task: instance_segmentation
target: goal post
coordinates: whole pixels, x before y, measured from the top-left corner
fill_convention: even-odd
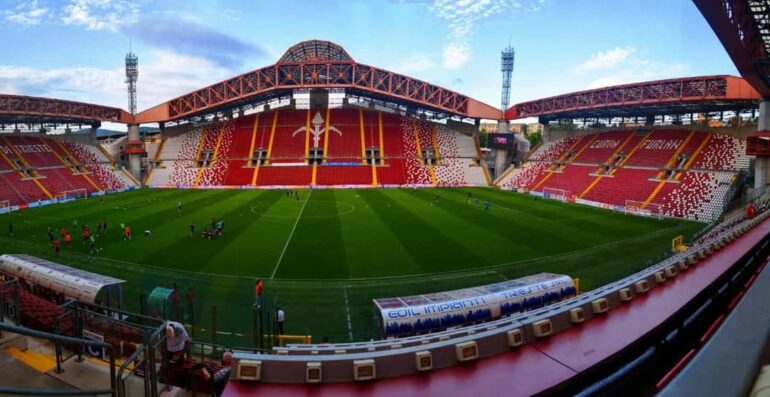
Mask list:
[[[625,212],[628,213],[646,216],[657,217],[658,219],[662,219],[662,205],[655,203],[648,203],[646,204],[642,201],[626,200],[625,207]]]
[[[83,198],[88,197],[88,194],[87,189],[82,188],[82,189],[67,190],[58,195],[57,198],[62,199],[72,199]]]
[[[555,188],[543,188],[542,192],[544,198],[560,200],[561,201],[567,201],[570,192],[568,190]]]

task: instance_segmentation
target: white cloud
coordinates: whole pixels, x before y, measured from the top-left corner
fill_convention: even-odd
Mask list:
[[[407,74],[408,73],[421,72],[433,69],[435,67],[435,63],[431,56],[427,54],[423,53],[417,53],[411,55],[403,62],[399,66],[394,67],[394,71],[401,73]]]
[[[543,8],[546,0],[435,0],[430,8],[438,17],[446,21],[448,30],[447,41],[443,47],[442,56],[442,66],[447,69],[458,69],[464,66],[472,57],[472,51],[469,42],[475,27],[479,21],[493,17],[508,11],[515,11],[538,12]]]
[[[0,92],[67,99],[123,108],[127,108],[127,97],[123,68],[106,69],[89,67],[75,68],[49,69],[44,70],[12,65],[0,65]],[[138,87],[139,110],[145,109],[199,88],[233,76],[236,72],[218,65],[206,59],[164,51],[153,51],[150,55],[151,62],[140,63],[140,73]]]
[[[601,76],[589,82],[585,89],[591,89],[623,84],[657,80],[681,77],[689,73],[690,69],[689,65],[657,61],[641,58],[636,58],[622,63],[622,67],[618,67],[608,72],[603,72]]]
[[[12,9],[8,9],[4,13],[6,21],[27,26],[38,25],[41,21],[50,11],[48,8],[40,6],[38,0],[33,0],[26,2],[22,2]]]
[[[116,31],[123,26],[129,25],[134,23],[138,20],[139,14],[139,2],[130,0],[70,0],[70,3],[63,8],[64,14],[61,18],[62,22],[68,25],[83,26],[90,30],[107,30]]]
[[[461,68],[464,65],[470,60],[472,53],[470,47],[466,44],[458,42],[448,42],[443,48],[443,67],[447,69],[453,70]]]
[[[622,47],[616,47],[616,48],[600,52],[594,54],[587,60],[580,64],[577,68],[578,71],[583,72],[588,72],[598,70],[603,70],[610,69],[622,62],[626,60],[636,52],[636,48],[630,47],[620,48]]]

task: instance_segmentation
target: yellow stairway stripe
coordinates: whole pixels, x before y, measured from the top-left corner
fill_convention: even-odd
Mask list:
[[[654,199],[666,183],[666,181],[660,181],[656,187],[647,198],[643,203],[641,207],[643,209]]]
[[[275,111],[271,131],[268,145],[267,158],[265,164],[269,164],[271,157],[272,150],[274,139],[275,130],[277,125],[279,111]]]
[[[361,163],[366,165],[366,154],[365,137],[365,133],[364,114],[362,109],[359,109],[359,127],[360,131],[361,149]]]
[[[249,155],[249,164],[254,159],[253,155],[259,123],[259,118],[260,114],[257,114],[254,123],[253,127],[251,145]],[[259,162],[255,163],[255,168],[252,175],[251,186],[255,185],[258,173],[259,166],[260,166]]]
[[[641,146],[648,138],[652,133],[653,131],[652,129],[645,134],[645,135],[635,146],[629,153],[621,162],[618,166],[623,166],[632,156]],[[614,174],[614,169],[613,172]]]
[[[306,164],[309,164],[309,152],[310,136],[311,134],[310,129],[311,115],[311,111],[309,108],[307,111],[305,130],[306,128],[305,145],[305,158],[304,160]]]
[[[601,176],[597,176],[592,182],[578,197],[578,198],[582,198],[592,190],[596,184],[604,178]]]
[[[56,361],[46,356],[39,354],[35,354],[29,350],[25,351],[22,351],[15,347],[11,347],[5,350],[10,355],[30,367],[41,373],[46,373],[52,370],[56,367]]]

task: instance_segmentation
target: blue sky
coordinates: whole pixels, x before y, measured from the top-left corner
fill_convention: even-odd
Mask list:
[[[0,93],[48,96],[127,107],[122,63],[131,38],[133,49],[140,59],[139,106],[141,110],[195,89],[274,62],[292,43],[313,38],[331,40],[343,46],[356,61],[399,72],[450,88],[498,107],[500,100],[500,50],[510,42],[517,50],[511,97],[512,103],[579,90],[629,82],[710,74],[738,74],[723,48],[690,0],[340,0],[299,1],[233,0],[224,1],[76,0],[0,0],[0,53]]]

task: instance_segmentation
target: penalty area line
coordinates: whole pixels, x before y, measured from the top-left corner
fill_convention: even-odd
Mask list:
[[[303,213],[309,199],[312,193],[312,188],[308,194],[304,202],[296,219],[292,229],[288,237],[281,253],[278,259],[271,275],[270,279],[274,279],[278,269],[281,263],[285,253],[291,240]]]

